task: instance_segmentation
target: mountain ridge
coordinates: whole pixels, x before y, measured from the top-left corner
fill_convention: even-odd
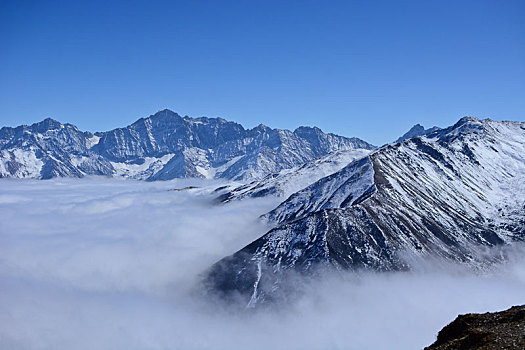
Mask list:
[[[265,217],[275,228],[242,249],[212,266],[205,278],[206,288],[225,295],[241,293],[251,305],[271,299],[289,271],[307,272],[318,266],[331,266],[337,269],[389,271],[409,269],[414,261],[431,258],[445,259],[479,268],[498,259],[478,251],[525,240],[525,132],[525,122],[498,122],[467,117],[450,127],[379,148],[363,158],[355,160],[341,170],[322,179],[293,194]]]

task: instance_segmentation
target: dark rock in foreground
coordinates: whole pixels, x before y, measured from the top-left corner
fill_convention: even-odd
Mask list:
[[[451,323],[443,328],[439,333],[436,342],[430,346],[425,348],[426,350],[479,349],[513,349],[520,350],[525,349],[525,305],[523,306],[515,306],[505,311],[492,313],[460,315]]]

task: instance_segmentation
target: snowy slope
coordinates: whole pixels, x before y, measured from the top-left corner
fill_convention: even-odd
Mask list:
[[[287,271],[309,271],[313,266],[326,265],[349,269],[397,270],[409,268],[417,261],[431,257],[463,262],[472,266],[482,266],[492,259],[480,252],[480,247],[494,247],[525,239],[525,122],[497,122],[466,117],[451,127],[384,147],[294,194],[266,216],[277,224],[274,229],[233,255],[222,260],[212,267],[206,280],[208,288],[226,294],[241,292],[251,304],[271,297],[280,284],[281,275]]]
[[[338,171],[356,159],[363,158],[372,151],[365,149],[356,149],[354,150],[340,151],[332,153],[324,157],[318,158],[307,163],[301,166],[283,170],[278,173],[272,173],[261,179],[232,189],[223,194],[219,197],[219,201],[226,202],[242,199],[248,197],[260,197],[270,195],[282,197],[287,197],[324,177],[332,174]]]

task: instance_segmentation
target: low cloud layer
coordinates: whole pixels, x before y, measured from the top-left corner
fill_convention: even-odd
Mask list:
[[[384,274],[334,274],[302,285],[304,293],[293,303],[278,309],[243,312],[229,311],[226,305],[217,305],[202,299],[195,290],[199,274],[220,258],[232,253],[268,230],[256,217],[277,205],[276,199],[259,199],[212,206],[208,190],[168,191],[191,185],[212,187],[210,183],[191,180],[149,183],[101,179],[57,180],[48,181],[0,180],[0,349],[347,349],[419,349],[433,342],[436,332],[459,313],[494,311],[525,303],[525,260],[520,249],[509,262],[484,273],[475,273],[456,267],[425,268],[418,272]]]

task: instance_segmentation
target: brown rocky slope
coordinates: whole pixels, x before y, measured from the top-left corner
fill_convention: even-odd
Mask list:
[[[492,313],[460,315],[452,322],[443,328],[438,334],[436,342],[424,349],[426,350],[448,350],[479,349],[483,350],[504,349],[512,350],[517,349],[521,350],[525,349],[525,305],[521,306],[515,306],[505,311]]]

